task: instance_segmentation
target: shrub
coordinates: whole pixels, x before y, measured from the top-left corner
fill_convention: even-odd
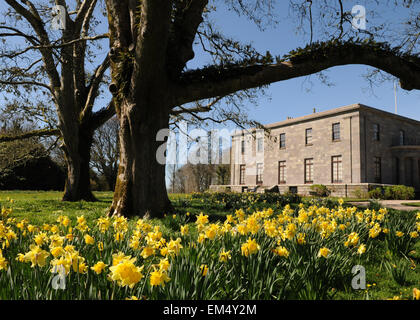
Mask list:
[[[312,185],[310,188],[312,192],[311,193],[316,196],[321,197],[326,197],[330,195],[331,193],[331,192],[325,185],[319,184],[314,184],[316,185]]]
[[[384,193],[384,197],[385,199],[394,200],[409,200],[414,199],[415,195],[414,187],[410,187],[402,185],[396,185],[394,186],[389,186],[385,187]]]
[[[369,196],[368,192],[360,190],[362,189],[360,188],[356,188],[353,192],[353,196],[359,199],[364,199],[369,198]]]
[[[382,188],[378,187],[374,189],[373,189],[368,192],[369,198],[374,199],[383,199],[383,192]]]

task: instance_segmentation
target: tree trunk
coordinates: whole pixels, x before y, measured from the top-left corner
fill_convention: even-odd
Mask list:
[[[121,215],[127,217],[134,216],[156,218],[163,217],[165,213],[173,212],[174,210],[167,193],[165,175],[165,165],[158,162],[156,156],[158,149],[164,142],[160,141],[156,141],[156,136],[160,129],[169,128],[169,112],[166,106],[159,107],[155,105],[152,108],[148,106],[125,103],[121,107],[119,114],[120,126],[120,161],[113,202],[109,214],[112,215]],[[144,102],[149,99],[143,99]]]
[[[79,137],[76,135],[71,137],[71,143],[67,143],[64,147],[64,151],[67,164],[67,176],[64,193],[62,200],[65,201],[78,201],[82,200],[89,201],[97,201],[91,190],[90,175],[90,153],[93,140],[93,133],[80,131]],[[68,141],[70,137],[66,137]]]

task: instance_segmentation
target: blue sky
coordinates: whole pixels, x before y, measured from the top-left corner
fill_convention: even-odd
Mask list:
[[[387,82],[380,84],[372,90],[362,75],[366,73],[369,67],[358,65],[352,65],[332,68],[324,72],[328,77],[328,81],[334,84],[330,87],[322,83],[316,75],[284,81],[272,84],[266,91],[268,95],[259,99],[257,107],[246,103],[243,105],[249,112],[249,117],[264,124],[280,121],[289,117],[297,117],[313,112],[313,108],[322,111],[345,105],[356,103],[361,103],[394,113],[394,91],[392,82]],[[218,12],[212,15],[214,22],[224,34],[247,43],[251,42],[262,54],[268,50],[274,55],[282,55],[297,47],[305,46],[308,42],[308,35],[296,34],[295,16],[288,16],[289,10],[288,1],[279,1],[276,7],[282,20],[277,26],[261,31],[251,22],[243,17],[238,17],[236,13],[220,5]],[[368,16],[367,30],[373,26],[373,22],[387,20],[396,29],[400,27],[398,23],[406,12],[403,8],[392,8],[379,4],[377,8],[372,0],[360,0],[358,1],[344,1],[344,10],[350,10],[353,5],[360,4],[364,5],[366,9],[375,11],[380,17],[375,19]],[[420,91],[415,90],[410,92],[398,88],[397,94],[398,114],[420,120]],[[188,67],[193,68],[208,62],[202,53],[197,50],[195,59],[189,63]],[[105,106],[110,98],[110,94],[104,94],[99,100],[95,109]],[[106,40],[102,51],[97,53],[96,57],[99,63],[106,54]],[[107,24],[103,20],[100,27],[100,32],[106,32]],[[2,12],[7,6],[1,2],[0,8]],[[95,68],[94,64],[87,67]],[[368,20],[373,20],[372,24]]]
[[[315,76],[293,79],[272,84],[267,91],[269,98],[261,97],[257,107],[248,104],[249,117],[264,124],[280,121],[289,117],[296,117],[312,113],[314,108],[321,111],[355,103],[362,103],[369,106],[394,113],[394,87],[393,82],[385,82],[371,89],[368,82],[362,76],[371,68],[363,65],[351,65],[332,68],[325,72],[328,77],[328,81],[334,84],[330,87],[324,84]],[[274,55],[282,55],[297,47],[302,47],[306,45],[309,37],[295,34],[296,26],[293,19],[287,18],[288,8],[287,1],[282,1],[278,8],[284,12],[280,15],[285,17],[275,28],[271,28],[261,31],[251,22],[245,18],[239,17],[231,11],[223,10],[214,15],[214,21],[225,34],[245,42],[251,42],[262,53],[268,50]],[[409,92],[397,87],[397,96],[398,114],[415,119],[420,120],[420,92],[415,90]],[[382,7],[379,19],[386,19],[393,23],[396,28],[400,27],[399,22],[405,12],[401,9]],[[359,1],[345,1],[345,10],[350,10],[355,3],[365,5],[367,10],[377,10],[371,2]],[[203,57],[198,53],[197,59],[188,66],[192,68],[202,62]],[[368,16],[367,28],[369,31],[369,20],[374,21]]]

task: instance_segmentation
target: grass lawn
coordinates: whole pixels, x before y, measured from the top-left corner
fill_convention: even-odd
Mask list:
[[[76,202],[61,202],[62,192],[50,191],[0,191],[0,201],[4,206],[7,199],[13,199],[13,216],[19,219],[26,218],[31,224],[38,225],[45,223],[55,223],[57,219],[60,215],[66,215],[71,219],[75,220],[78,215],[85,215],[86,219],[90,222],[105,214],[112,201],[112,192],[96,192],[94,193],[99,201],[93,203],[84,201]]]
[[[416,202],[412,203],[402,203],[402,205],[416,207],[420,207],[420,202]]]
[[[411,249],[407,259],[391,254],[385,246],[385,240],[383,246],[377,248],[378,252],[370,256],[368,260],[363,262],[366,272],[368,286],[366,290],[342,289],[337,290],[333,298],[338,299],[386,299],[397,297],[404,299],[411,299],[413,288],[420,288],[420,266],[416,266],[420,263],[420,244],[418,240]],[[93,225],[95,220],[105,215],[112,201],[112,192],[94,192],[99,201],[92,203],[83,201],[74,203],[60,201],[62,192],[14,191],[0,191],[0,202],[3,207],[13,207],[12,217],[18,220],[25,218],[33,225],[54,224],[59,216],[66,215],[75,224],[78,216],[84,215],[89,225]],[[150,222],[154,225],[159,225],[164,236],[174,239],[180,235],[180,225],[189,224],[192,236],[197,237],[198,233],[195,226],[195,217],[202,212],[208,215],[210,223],[225,220],[227,214],[234,214],[234,209],[224,210],[224,203],[214,202],[208,202],[202,199],[193,199],[191,195],[175,194],[170,196],[176,210],[176,217],[169,215],[162,219],[154,219]],[[391,213],[409,217],[415,212],[397,212],[390,209]],[[251,206],[243,209],[248,213],[254,212],[256,208]],[[272,206],[275,212],[281,210],[281,206]],[[260,205],[264,207],[264,203],[253,203],[253,205]],[[292,204],[292,209],[296,208],[297,204]],[[410,206],[416,205],[420,207],[420,203],[412,204]],[[133,226],[135,221],[128,221]],[[13,204],[8,200],[13,198]]]

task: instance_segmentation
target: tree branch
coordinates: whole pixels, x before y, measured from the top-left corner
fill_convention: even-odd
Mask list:
[[[21,1],[26,4],[30,9],[29,11],[21,5],[15,0],[5,0],[15,11],[26,19],[32,27],[39,38],[39,40],[42,45],[46,45],[51,44],[47,33],[45,30],[44,25],[36,9],[32,3],[27,0]],[[50,79],[51,83],[54,88],[61,86],[60,78],[54,62],[53,53],[51,48],[41,48],[40,50],[46,67],[46,71]]]
[[[202,14],[209,0],[196,0],[194,1],[177,2],[176,6],[174,22],[174,35],[171,41],[171,45],[169,46],[168,59],[171,65],[172,71],[176,76],[183,70],[187,62],[194,57],[193,44],[199,26],[203,20]]]
[[[85,22],[87,22],[91,18],[89,17],[93,12],[95,5],[96,7],[97,0],[84,0],[79,9],[76,17],[74,23],[75,29],[74,27],[75,34],[80,35],[80,33],[83,27]]]
[[[195,104],[197,105],[193,108],[185,108],[181,106],[176,106],[181,109],[179,110],[173,110],[170,114],[175,116],[178,115],[185,113],[198,113],[207,112],[211,111],[211,108],[222,99],[225,97],[218,97],[205,106],[201,105],[198,103]]]
[[[114,101],[112,100],[108,105],[107,107],[103,108],[96,112],[92,114],[92,115],[89,119],[86,124],[87,127],[91,128],[91,130],[95,130],[101,126],[116,114],[115,109]]]
[[[420,89],[420,59],[414,56],[404,56],[391,49],[382,47],[374,43],[368,44],[332,42],[334,43],[320,43],[316,49],[302,49],[303,52],[297,53],[288,60],[275,64],[242,66],[233,66],[222,69],[206,69],[185,73],[183,81],[173,86],[174,97],[173,106],[181,105],[186,103],[218,96],[224,96],[241,90],[259,87],[276,82],[313,74],[332,67],[353,64],[361,64],[375,67],[393,75],[400,79],[401,87],[406,90]]]
[[[51,136],[59,136],[60,134],[60,130],[58,129],[42,129],[38,130],[32,131],[17,135],[0,135],[0,142],[8,142],[12,141],[25,139],[34,137]]]
[[[52,94],[53,92],[52,88],[48,85],[47,84],[35,81],[14,81],[0,80],[0,84],[5,85],[10,85],[14,86],[23,85],[30,85],[39,86],[48,89]]]
[[[89,116],[91,113],[92,108],[96,97],[97,97],[98,93],[99,87],[103,79],[104,74],[109,67],[110,65],[110,60],[109,53],[105,58],[101,65],[98,66],[92,78],[88,87],[88,94],[85,105],[80,117],[82,120]]]

